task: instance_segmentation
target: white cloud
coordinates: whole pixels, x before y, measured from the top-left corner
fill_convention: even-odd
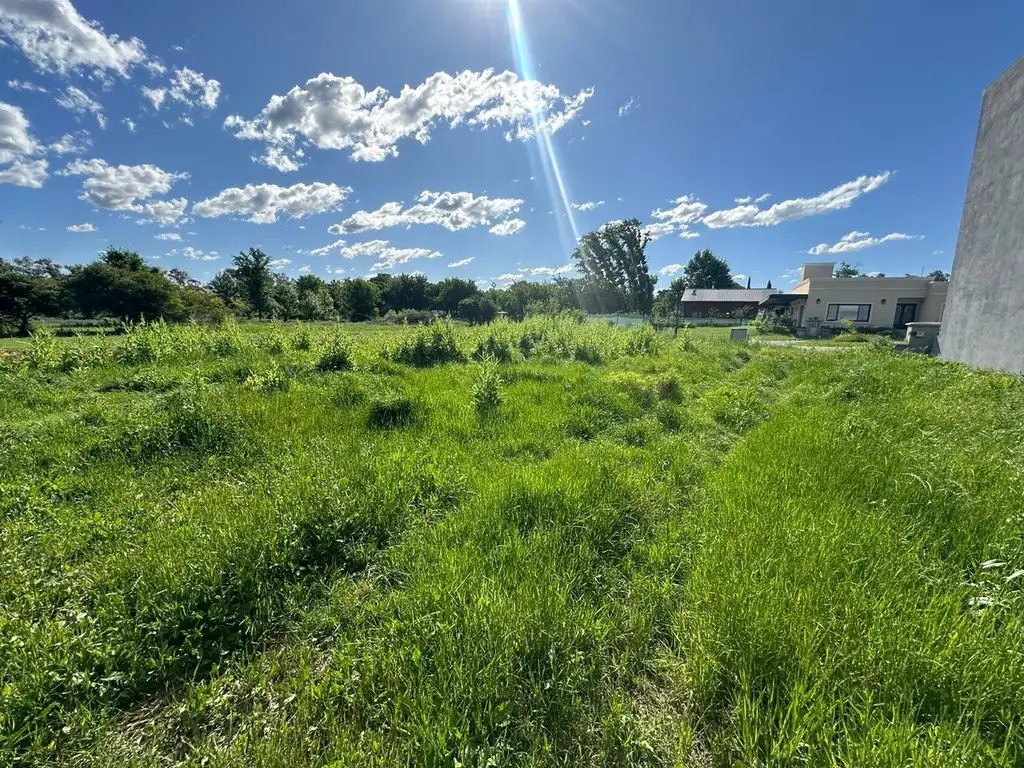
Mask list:
[[[684,226],[700,221],[708,206],[691,194],[674,199],[675,207],[667,210],[655,209],[651,214],[654,219],[677,226]]]
[[[141,206],[139,211],[146,215],[140,219],[135,223],[142,225],[155,223],[164,226],[178,225],[186,219],[185,212],[189,202],[186,198],[176,198],[176,199],[156,201]]]
[[[192,209],[193,213],[204,218],[214,218],[226,215],[242,215],[252,223],[275,223],[279,214],[297,218],[336,210],[352,191],[350,187],[341,187],[332,183],[315,182],[311,184],[298,183],[288,188],[270,184],[248,185],[243,188],[227,188],[212,198],[195,203]]]
[[[311,266],[307,264],[306,265],[302,265],[298,270],[299,273],[307,273],[311,272]]]
[[[684,265],[678,264],[669,264],[662,268],[659,272],[662,275],[667,276],[671,276],[675,275],[680,272],[684,269]]]
[[[606,203],[603,200],[599,201],[593,201],[581,203],[575,203],[571,204],[571,207],[577,210],[585,212],[595,209],[600,206],[602,206]]]
[[[561,267],[554,268],[548,267],[538,267],[522,269],[520,274],[527,274],[531,276],[557,276],[570,273],[576,270],[575,264],[568,264]],[[503,275],[500,279],[504,279],[508,275]]]
[[[699,238],[700,234],[697,232],[689,229],[684,225],[679,232],[679,237],[686,239],[690,239]]]
[[[501,236],[508,236],[516,234],[526,226],[526,222],[521,219],[513,218],[501,222],[489,229],[489,233]]]
[[[466,266],[472,262],[473,262],[475,257],[468,257],[468,258],[448,264],[448,268],[457,268]]]
[[[157,59],[150,59],[145,61],[144,65],[152,75],[156,76],[166,74],[167,68],[162,62]]]
[[[80,154],[91,145],[87,132],[81,130],[77,135],[67,134],[63,135],[59,141],[49,145],[48,150],[53,153],[58,155],[71,154]]]
[[[932,256],[944,255],[944,251],[942,250],[936,250],[932,252]]]
[[[181,235],[177,233],[171,232],[165,232],[154,235],[154,239],[169,241],[181,241],[182,239]]]
[[[0,164],[9,163],[24,156],[38,153],[42,149],[40,145],[30,132],[30,125],[21,108],[0,101]]]
[[[289,259],[285,258],[279,258],[281,259],[270,260],[269,265],[272,269],[281,270],[286,266],[293,262]]]
[[[13,90],[37,92],[42,93],[46,93],[49,91],[44,87],[31,82],[14,79],[7,81],[7,86]]]
[[[340,224],[331,226],[328,231],[333,234],[349,234],[400,226],[408,227],[418,224],[432,224],[441,226],[450,231],[456,231],[482,225],[489,225],[493,220],[503,218],[518,210],[523,203],[521,199],[479,197],[467,192],[450,192],[440,193],[425,191],[417,197],[417,204],[403,210],[402,202],[388,202],[374,212],[358,211]]]
[[[438,258],[443,255],[439,252],[424,248],[408,248],[404,249],[391,247],[388,241],[376,240],[354,244],[341,249],[340,253],[345,258],[350,259],[365,256],[372,256],[380,260],[372,266],[371,270],[391,269],[398,265],[407,263],[418,258]]]
[[[337,240],[335,242],[320,248],[314,249],[308,252],[308,255],[315,256],[325,256],[335,250],[339,250],[345,245],[346,241],[344,240]]]
[[[175,52],[180,52],[184,51],[184,47],[176,44],[171,46],[172,50],[177,51]]]
[[[304,165],[298,162],[278,147],[272,146],[267,146],[264,156],[252,156],[251,159],[255,162],[277,170],[281,172],[290,172],[298,170]],[[296,155],[300,154],[302,150],[299,150]]]
[[[84,223],[82,224],[70,225],[66,227],[66,230],[70,232],[81,233],[90,233],[96,231],[96,227],[90,223]]]
[[[130,166],[126,165],[112,166],[100,159],[74,161],[57,174],[64,176],[81,175],[86,177],[80,198],[100,209],[141,213],[160,223],[172,223],[182,218],[187,201],[183,198],[166,201],[154,201],[143,204],[138,201],[168,193],[175,182],[189,178],[188,174],[168,172],[149,164]]]
[[[749,275],[741,274],[737,274],[735,275],[731,275],[733,280],[738,282],[747,280],[748,276]]]
[[[62,107],[73,112],[80,118],[89,113],[93,114],[101,129],[106,127],[106,119],[101,105],[85,92],[74,86],[67,86],[62,94],[56,98],[56,102]]]
[[[207,78],[201,73],[185,67],[174,70],[175,74],[170,83],[168,93],[171,99],[185,104],[191,107],[200,106],[208,110],[215,109],[220,96],[221,86],[219,81]],[[153,104],[158,109],[159,105]]]
[[[167,89],[163,88],[153,88],[143,87],[141,90],[144,97],[148,99],[152,104],[155,110],[159,111],[167,96]]]
[[[122,122],[126,127],[132,133],[136,132],[136,126],[135,122],[128,118],[123,118]]]
[[[183,249],[183,255],[187,258],[193,260],[210,261],[219,259],[219,254],[215,251],[209,252],[205,252],[199,249],[188,246]]]
[[[264,109],[251,121],[235,114],[225,120],[224,126],[233,129],[237,138],[264,141],[273,146],[292,148],[298,139],[322,149],[349,150],[356,161],[379,161],[398,155],[398,142],[411,138],[426,144],[437,124],[443,121],[453,128],[463,124],[473,127],[509,126],[505,139],[527,140],[535,136],[534,114],[546,114],[539,130],[553,134],[577,115],[594,90],[584,89],[575,96],[563,95],[557,87],[532,80],[521,80],[515,72],[497,73],[490,69],[479,72],[465,71],[455,75],[438,72],[416,87],[405,86],[398,96],[391,96],[385,88],[367,89],[352,78],[323,73],[281,95],[273,95]]]
[[[771,197],[771,193],[766,193],[761,195],[754,199],[754,203],[760,203],[765,201]]]
[[[807,252],[812,255],[829,255],[849,253],[876,246],[887,242],[904,240],[923,239],[923,236],[915,236],[902,233],[891,233],[879,238],[871,237],[869,233],[853,231],[847,234],[837,243],[830,245],[823,243],[812,248]]]
[[[891,172],[887,171],[875,176],[862,176],[812,198],[798,198],[781,202],[761,211],[755,204],[743,205],[730,209],[715,212],[704,217],[702,223],[711,228],[722,228],[768,226],[774,226],[780,223],[847,208],[860,196],[876,189],[889,180]]]
[[[770,193],[766,193],[755,198],[751,196],[741,197],[735,198],[735,202],[742,205],[747,204],[752,202],[759,203],[764,201],[771,197]]]
[[[84,68],[102,73],[109,70],[125,77],[131,67],[145,60],[145,45],[137,39],[122,40],[116,35],[105,35],[99,24],[83,19],[69,0],[0,0],[0,35],[4,35],[20,48],[25,56],[40,70],[63,74]]]
[[[739,197],[734,199],[734,202],[738,204],[747,204],[752,202],[753,198],[749,196],[744,197]]]
[[[624,117],[628,115],[633,110],[635,103],[634,99],[630,98],[628,102],[620,107],[618,111],[619,117]]]
[[[45,159],[31,162],[24,162],[18,161],[0,171],[0,184],[7,183],[30,188],[41,188],[48,175],[47,171],[48,163]]]
[[[668,222],[661,222],[659,223],[652,223],[643,228],[643,232],[649,236],[652,242],[667,234],[674,232],[674,225]]]

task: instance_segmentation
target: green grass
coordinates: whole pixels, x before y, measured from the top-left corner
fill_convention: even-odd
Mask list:
[[[396,765],[800,766],[1017,765],[1024,763],[1024,454],[1024,385],[1018,379],[856,345],[845,355],[809,355],[797,349],[733,345],[695,331],[678,336],[558,321],[471,327],[441,326],[360,333],[329,327],[141,327],[119,338],[54,340],[44,334],[0,371],[0,759],[19,765],[391,766]]]

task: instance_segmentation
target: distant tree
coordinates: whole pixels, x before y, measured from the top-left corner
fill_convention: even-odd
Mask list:
[[[270,269],[270,257],[257,248],[250,248],[248,252],[240,252],[233,260],[235,278],[238,281],[242,296],[261,321],[267,313],[272,297],[273,278]]]
[[[294,281],[281,273],[271,273],[270,301],[269,305],[270,313],[276,318],[286,321],[296,319],[299,315],[299,294]]]
[[[43,264],[26,259],[18,259],[13,265],[0,259],[0,318],[7,318],[16,323],[19,335],[28,335],[31,321],[34,317],[59,314],[63,308],[63,279],[58,268],[50,269],[53,265],[49,260],[43,260]]]
[[[239,279],[235,269],[229,268],[216,274],[207,287],[227,305],[231,304],[235,301],[244,301],[245,297],[244,287]]]
[[[100,254],[100,261],[111,267],[130,271],[157,270],[148,266],[144,259],[136,252],[130,250],[112,247],[109,247]]]
[[[189,287],[196,288],[201,285],[200,281],[196,280],[189,275],[186,271],[179,268],[173,268],[167,272],[167,277],[174,283],[181,288],[185,288]]]
[[[746,288],[749,290],[751,289],[752,279],[749,275],[747,279],[747,284]]]
[[[370,320],[377,316],[378,295],[376,286],[372,280],[356,279],[341,281],[337,293],[340,299],[340,315],[351,322],[360,322]]]
[[[457,316],[474,324],[490,323],[498,313],[497,306],[488,297],[478,294],[462,300],[459,304],[457,310]]]
[[[773,288],[772,285],[771,281],[769,280],[766,285],[766,290],[770,290]]]
[[[400,274],[391,278],[383,289],[383,297],[384,311],[423,310],[429,309],[432,301],[432,287],[425,276]]]
[[[950,278],[950,274],[941,270],[934,270],[927,275],[934,280],[940,282],[947,282]]]
[[[636,218],[607,224],[599,230],[591,232],[583,236],[572,256],[584,276],[594,284],[598,295],[610,289],[621,296],[626,309],[648,315],[652,314],[655,279],[650,273],[645,251],[652,239]]]
[[[860,270],[845,261],[841,261],[834,269],[834,278],[849,278],[861,276]]]
[[[179,310],[177,288],[160,269],[149,266],[136,252],[109,247],[97,260],[85,266],[73,267],[67,281],[67,292],[71,305],[86,317],[107,316],[136,321],[140,319],[153,320],[166,316],[170,317]]]
[[[726,261],[718,257],[708,248],[695,253],[684,268],[683,273],[683,279],[688,289],[726,289],[739,287],[733,279],[730,266]]]
[[[185,286],[178,293],[178,305],[180,309],[178,316],[171,319],[184,320],[193,320],[203,322],[222,322],[228,315],[228,308],[220,298],[209,290],[194,286]]]
[[[436,309],[444,311],[450,315],[456,314],[459,303],[463,300],[479,293],[479,289],[474,282],[458,278],[448,278],[439,282],[436,286],[434,305]]]

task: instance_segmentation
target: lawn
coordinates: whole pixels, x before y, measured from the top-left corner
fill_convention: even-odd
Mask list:
[[[996,766],[1024,764],[1024,386],[1021,379],[856,345],[845,355],[810,355],[800,349],[731,344],[717,335],[532,320],[525,323],[352,331],[347,327],[143,327],[113,339],[35,339],[27,352],[0,364],[0,761],[19,765],[374,766]]]

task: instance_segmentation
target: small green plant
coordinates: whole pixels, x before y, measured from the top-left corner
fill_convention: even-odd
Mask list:
[[[352,366],[351,349],[348,340],[339,334],[336,334],[327,345],[316,364],[316,368],[320,373],[335,372],[341,372],[351,370]]]
[[[479,366],[472,389],[472,398],[477,412],[482,415],[494,414],[502,403],[501,389],[504,384],[497,363],[492,359],[487,359]]]
[[[656,392],[659,400],[679,403],[682,399],[682,389],[678,377],[672,373],[659,378],[656,383]]]
[[[288,391],[290,384],[290,380],[282,369],[275,364],[261,372],[252,372],[245,378],[243,385],[246,389],[264,394]]]
[[[381,430],[393,429],[408,426],[418,421],[421,413],[422,405],[405,391],[400,389],[388,387],[377,392],[371,399],[368,420],[368,424],[371,428]]]
[[[312,334],[309,327],[300,323],[291,338],[293,350],[302,351],[307,351],[312,348],[313,340]]]

